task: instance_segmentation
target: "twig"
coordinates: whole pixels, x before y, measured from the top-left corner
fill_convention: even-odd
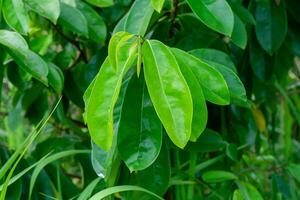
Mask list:
[[[85,63],[89,62],[88,61],[87,57],[86,57],[85,53],[82,48],[81,48],[79,43],[76,41],[71,39],[64,34],[53,22],[49,21],[49,23],[53,26],[57,33],[61,36],[67,41],[73,45],[80,53],[81,56]]]

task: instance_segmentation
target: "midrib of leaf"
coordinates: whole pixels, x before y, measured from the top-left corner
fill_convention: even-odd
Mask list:
[[[152,47],[149,41],[148,44],[150,48],[154,62],[155,62],[155,68],[157,71],[157,72],[159,79],[160,84],[162,88],[163,98],[164,98],[166,103],[167,103],[169,109],[168,109],[171,115],[172,121],[172,123],[176,131],[175,131],[177,134],[177,127],[174,119],[173,116],[172,110],[170,105],[168,101],[165,93],[164,86],[163,86],[161,77],[159,71],[156,58],[155,59],[155,55]]]
[[[142,97],[141,95],[142,100],[141,104],[140,117],[140,129],[139,134],[140,132],[139,139],[138,147],[137,152],[136,161],[137,163],[140,159],[141,158],[140,153],[141,144],[143,129],[142,124],[143,112],[144,108],[143,110],[144,100],[144,86],[143,84]]]

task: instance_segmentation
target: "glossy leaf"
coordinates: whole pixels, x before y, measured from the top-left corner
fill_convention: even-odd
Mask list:
[[[205,25],[216,31],[224,34],[230,36],[232,33],[234,25],[234,17],[231,9],[226,0],[186,0],[193,11]]]
[[[222,74],[227,83],[230,95],[230,101],[238,105],[245,106],[247,107],[247,100],[246,91],[243,84],[237,75],[230,69],[225,66],[222,65],[217,63],[209,62],[210,66],[212,66]]]
[[[161,10],[164,4],[165,0],[151,0],[151,3],[153,7],[157,12],[161,12]]]
[[[143,36],[146,32],[151,18],[154,11],[151,4],[150,0],[135,0],[127,14],[122,18],[116,26],[114,30],[114,33],[121,31],[125,31],[130,33],[133,34],[141,35]]]
[[[90,143],[92,143],[92,147],[91,158],[93,168],[97,175],[98,176],[101,178],[103,178],[107,179],[110,174],[112,168],[111,166],[113,163],[116,155],[115,154],[116,150],[116,146],[113,142],[112,149],[111,147],[110,151],[106,152],[100,148],[93,142]]]
[[[61,8],[61,13],[58,19],[58,23],[71,31],[72,31],[78,34],[78,35],[88,37],[89,34],[88,29],[88,23],[86,19],[82,13],[76,8],[64,3],[62,3],[60,4]]]
[[[112,144],[113,138],[113,109],[117,100],[120,91],[122,80],[125,70],[118,74],[114,72],[108,58],[102,65],[98,76],[97,77],[91,90],[90,97],[88,101],[86,113],[86,119],[90,134],[93,141],[100,147],[107,152],[109,150]],[[110,87],[110,90],[105,89]]]
[[[8,25],[15,30],[21,34],[25,34],[25,35],[29,32],[29,28],[28,15],[23,2],[22,0],[3,0],[2,4],[2,10],[4,18]]]
[[[40,56],[33,52],[29,50],[27,51],[25,55],[19,53],[19,52],[8,50],[9,53],[13,58],[18,65],[24,70],[30,74],[36,79],[43,83],[43,84],[48,85],[47,74],[48,76],[48,66],[47,64]]]
[[[169,185],[171,174],[171,168],[170,163],[169,152],[167,148],[165,143],[163,143],[161,150],[156,160],[149,167],[144,170],[138,171],[136,175],[136,183],[140,186],[150,190],[151,191],[159,195],[163,195],[166,191]]]
[[[190,67],[194,74],[197,78],[202,87],[203,92],[206,99],[206,100],[216,104],[222,105],[226,105],[229,104],[230,98],[229,92],[228,89],[226,82],[223,77],[219,72],[209,65],[197,58],[192,55],[178,49],[173,49],[172,51],[176,57],[180,56],[185,58],[186,62],[186,65],[190,66]]]
[[[54,92],[60,93],[62,92],[64,84],[64,77],[63,73],[60,68],[55,65],[52,63],[48,63],[49,69],[48,78],[50,86],[56,91]]]
[[[28,49],[28,46],[25,40],[18,33],[4,30],[0,30],[0,44],[1,44],[8,48],[8,52],[13,58],[18,65],[24,70],[30,74],[35,78],[40,81],[46,85],[47,85],[47,81],[48,67],[44,60],[38,55]]]
[[[206,62],[215,69],[219,71],[223,76],[227,83],[230,95],[230,101],[235,104],[243,106],[247,106],[247,98],[245,89],[243,84],[239,78],[230,68],[225,66],[222,64],[217,63],[213,61],[209,61],[207,60]],[[201,59],[201,50],[199,54],[198,51],[199,50],[194,50],[190,52],[193,55]]]
[[[158,41],[152,40],[150,41],[145,41],[143,48],[143,58],[145,78],[148,90],[155,109],[165,129],[173,143],[183,149],[190,138],[191,133],[191,129],[193,109],[193,103],[189,88],[171,51],[165,45]]]
[[[50,20],[55,24],[60,14],[60,4],[59,0],[25,0],[25,2],[33,11],[46,18]]]
[[[230,172],[224,171],[218,171],[214,170],[216,171],[208,171],[203,174],[202,177],[203,180],[208,183],[214,183],[228,181],[232,180],[237,179],[237,176]]]
[[[27,53],[29,47],[28,46],[26,41],[21,35],[16,32],[4,30],[0,30],[0,44],[5,46],[13,51],[17,51],[21,54],[26,54],[26,51]]]
[[[195,142],[204,130],[206,126],[208,118],[208,113],[207,109],[204,95],[202,91],[202,87],[201,86],[189,65],[187,64],[185,55],[178,51],[172,49],[182,73],[188,85],[191,92],[193,103],[193,112],[192,129],[191,136],[190,140]]]
[[[121,157],[131,171],[143,170],[153,163],[157,157],[160,151],[162,140],[162,127],[159,119],[156,114],[152,104],[142,76],[139,80],[134,74],[129,83],[126,93],[119,126],[118,133],[118,149]]]
[[[114,1],[112,0],[84,0],[87,2],[95,6],[102,7],[108,7],[113,5],[114,3]]]
[[[114,176],[114,174],[118,169],[120,162],[119,155],[117,147],[117,137],[114,137],[112,146],[108,152],[106,152],[95,144],[94,142],[90,142],[92,143],[92,151],[91,155],[92,165],[94,170],[99,177],[104,178],[108,183],[108,180]],[[126,92],[130,76],[129,77],[125,77],[125,79],[123,82],[119,96],[119,98],[115,106],[113,115],[114,121],[114,133],[117,133],[118,129],[118,125],[121,117],[121,113],[123,106],[124,97]],[[88,89],[85,94],[85,98],[88,98],[89,99],[89,89]],[[94,80],[89,87],[91,91],[92,90],[94,83],[96,79],[94,79]],[[85,100],[85,104],[87,105],[88,104],[88,100],[86,99]]]
[[[100,147],[107,152],[109,150],[112,144],[113,138],[113,117],[114,107],[117,101],[119,94],[122,82],[123,77],[126,72],[136,58],[136,53],[128,50],[132,48],[132,42],[128,45],[124,46],[124,52],[125,52],[119,60],[121,64],[122,68],[116,73],[113,69],[109,59],[107,58],[104,62],[97,77],[91,90],[86,111],[86,119],[92,140]]]
[[[81,1],[77,0],[76,3],[76,7],[84,16],[87,22],[88,28],[88,34],[90,39],[98,43],[104,43],[106,38],[106,33],[107,31],[106,26],[102,18],[93,8]]]
[[[229,68],[236,73],[237,71],[235,65],[232,60],[230,56],[222,51],[214,49],[206,48],[200,48],[202,49],[198,49],[190,51],[195,56],[206,62],[212,61],[218,63],[219,63]]]
[[[238,46],[244,50],[247,44],[247,34],[245,25],[237,15],[234,15],[234,26],[233,31],[231,36],[232,42]]]
[[[115,33],[111,38],[109,42],[108,49],[108,55],[113,68],[116,71],[118,71],[121,67],[118,62],[121,49],[120,49],[127,41],[133,37],[133,35],[129,33],[125,32],[122,31],[122,32]]]
[[[282,44],[285,38],[287,31],[287,18],[285,9],[284,2],[280,2],[278,6],[274,0],[263,0],[257,2],[255,13],[256,23],[255,29],[257,38],[260,44],[269,54],[273,54]]]

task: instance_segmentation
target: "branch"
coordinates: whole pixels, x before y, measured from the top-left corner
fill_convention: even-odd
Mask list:
[[[88,60],[82,48],[81,50],[80,44],[75,40],[73,40],[67,36],[52,22],[48,20],[49,22],[54,28],[59,35],[74,46],[80,53],[81,56],[85,63],[89,62],[88,61]]]

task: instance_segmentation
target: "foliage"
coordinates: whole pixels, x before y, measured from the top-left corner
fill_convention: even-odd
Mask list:
[[[299,94],[300,72],[300,13],[298,0],[91,0],[0,0],[0,183],[1,199],[132,199],[174,199],[178,200],[211,199],[243,199],[248,200],[271,199],[300,199],[300,99]]]

